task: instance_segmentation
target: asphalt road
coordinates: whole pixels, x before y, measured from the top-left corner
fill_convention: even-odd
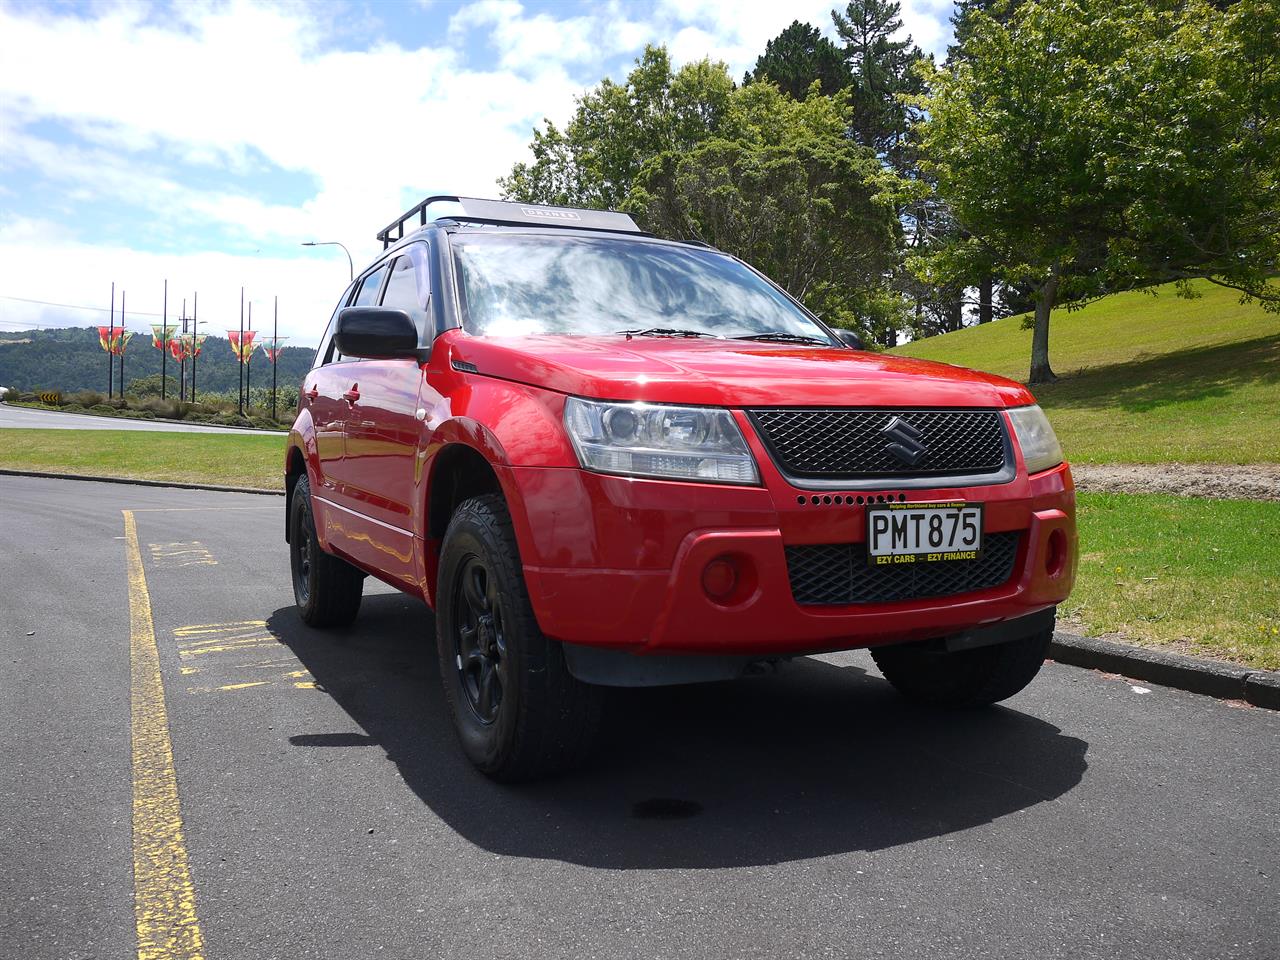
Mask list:
[[[205,432],[218,433],[271,434],[271,431],[214,426],[180,421],[143,420],[130,418],[68,413],[0,403],[0,428],[84,429],[95,430],[134,430],[172,432]]]
[[[153,621],[195,910],[209,960],[232,958],[866,958],[1276,958],[1280,927],[1280,715],[1050,664],[1026,692],[994,710],[947,715],[901,703],[861,653],[798,661],[776,676],[723,685],[627,692],[614,698],[606,747],[589,771],[532,787],[498,787],[473,772],[461,756],[444,713],[425,606],[370,584],[359,623],[347,631],[308,630],[293,613],[279,499],[0,476],[0,956],[32,960],[136,956],[134,862],[132,778],[148,776],[131,745],[131,636]],[[124,510],[133,511],[152,619],[139,619],[127,567]]]

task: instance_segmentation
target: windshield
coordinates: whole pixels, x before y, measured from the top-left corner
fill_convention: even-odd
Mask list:
[[[717,252],[626,239],[508,234],[453,236],[452,246],[465,302],[464,329],[475,335],[503,336],[541,334],[602,335],[623,332],[691,333],[727,337],[782,335],[814,338],[828,345],[832,339],[780,291],[738,261]]]

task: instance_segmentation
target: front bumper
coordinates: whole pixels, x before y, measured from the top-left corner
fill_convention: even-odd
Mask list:
[[[1017,476],[1008,483],[960,488],[859,490],[847,497],[825,490],[819,495],[792,486],[761,456],[762,487],[734,487],[615,477],[562,468],[510,468],[504,480],[514,486],[515,518],[528,587],[539,624],[546,635],[570,643],[618,648],[637,653],[683,653],[770,656],[862,647],[941,636],[1041,611],[1066,599],[1074,582],[1077,552],[1073,482],[1067,464],[1027,477],[1019,454]],[[784,545],[863,542],[866,511],[856,498],[897,497],[901,492],[911,501],[982,501],[985,532],[1020,531],[1020,543],[1009,581],[992,588],[953,596],[886,603],[801,607],[792,596]],[[714,601],[703,587],[703,571],[711,560],[728,555],[747,573],[742,588],[727,602]]]

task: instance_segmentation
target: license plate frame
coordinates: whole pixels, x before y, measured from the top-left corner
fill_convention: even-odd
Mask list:
[[[984,502],[958,501],[901,502],[869,505],[866,510],[866,556],[869,567],[915,563],[967,563],[981,559],[985,537]],[[942,516],[941,526],[942,542],[937,546],[931,545],[929,529],[931,516]],[[967,536],[957,543],[957,535],[967,529],[964,522],[969,517],[976,526],[976,545]],[[898,532],[902,532],[901,544],[895,544]],[[957,518],[953,528],[949,523],[950,517]],[[887,535],[888,549],[882,544]],[[894,524],[895,518],[901,520],[901,524]],[[923,517],[918,524],[914,517]],[[921,538],[921,526],[925,534]]]

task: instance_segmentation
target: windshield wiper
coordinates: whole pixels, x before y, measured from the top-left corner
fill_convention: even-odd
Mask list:
[[[831,342],[826,339],[805,335],[781,332],[768,332],[764,333],[742,336],[732,338],[739,340],[796,343],[804,343],[831,346]]]
[[[653,327],[651,328],[640,328],[615,331],[619,334],[624,334],[629,338],[636,336],[677,337],[709,337],[718,338],[717,335],[701,331],[675,328]]]

